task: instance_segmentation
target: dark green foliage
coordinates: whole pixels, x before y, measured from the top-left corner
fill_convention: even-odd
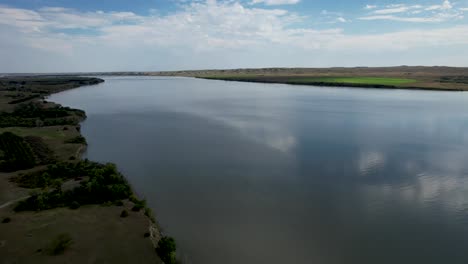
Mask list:
[[[82,136],[79,136],[72,138],[65,141],[65,143],[80,144],[85,144],[85,145],[87,144],[86,139]]]
[[[137,212],[146,207],[146,200],[143,200],[133,199],[134,205],[132,209],[132,211],[133,211]]]
[[[45,191],[33,195],[24,201],[20,202],[15,209],[17,211],[31,211],[44,210],[59,207],[71,206],[72,203],[76,202],[81,205],[92,204],[102,204],[108,202],[112,203],[116,201],[129,198],[132,194],[130,186],[123,176],[117,170],[114,164],[102,164],[86,161],[82,161],[77,163],[59,163],[54,165],[50,165],[46,170],[32,174],[23,175],[15,180],[23,186],[27,186],[31,188],[52,186],[52,183],[57,180],[61,180],[70,179],[78,177],[87,177],[88,179],[81,181],[81,185],[71,190],[63,191],[56,188],[52,191]]]
[[[40,94],[35,94],[28,96],[13,100],[7,103],[10,104],[16,104],[24,102],[37,98],[41,96]]]
[[[5,217],[2,221],[2,223],[7,223],[11,222],[11,218],[7,217]]]
[[[67,76],[45,76],[23,77],[25,76],[17,77],[12,76],[10,77],[6,77],[0,78],[0,87],[5,87],[2,89],[13,91],[27,92],[31,92],[45,94],[49,94],[68,89],[85,85],[89,85],[96,84],[103,82],[104,80],[96,78],[85,77]]]
[[[59,235],[48,245],[46,249],[46,253],[50,255],[59,255],[64,253],[66,249],[70,247],[72,243],[72,239],[70,235],[65,233]]]
[[[144,237],[146,238],[150,237],[150,233],[149,232],[145,232],[147,233],[144,233]]]
[[[35,172],[20,175],[11,179],[15,182],[21,187],[28,188],[43,188],[51,185],[54,179],[67,180],[80,177],[87,176],[99,167],[104,166],[100,164],[87,161],[81,161],[77,163],[65,162],[59,162],[48,166],[47,169]]]
[[[14,110],[13,114],[20,117],[25,118],[38,118],[42,119],[51,118],[65,117],[69,115],[71,108],[67,107],[58,106],[47,108],[43,107],[41,103],[37,102],[32,102],[20,105]]]
[[[129,214],[127,210],[123,210],[120,215],[120,217],[125,218],[126,216],[127,218]]]
[[[161,238],[162,239],[158,242],[158,246],[156,250],[159,256],[164,263],[169,264],[175,264],[176,262],[176,254],[175,256],[176,249],[176,245],[175,240],[171,237],[165,236]]]
[[[145,216],[146,216],[154,223],[156,223],[156,219],[155,218],[152,210],[150,209],[152,208],[145,207],[145,214],[144,212]]]
[[[38,164],[50,164],[56,162],[56,157],[55,159],[54,153],[44,142],[40,137],[31,136],[27,136],[23,138],[31,147],[38,161]]]
[[[3,153],[3,157],[0,161],[0,171],[5,171],[9,172],[18,170],[31,168],[35,166],[36,162],[36,159],[32,149],[28,143],[21,137],[9,132],[4,133],[0,134],[0,149]]]
[[[75,125],[79,124],[80,120],[84,119],[86,116],[84,111],[56,105],[53,107],[44,107],[40,102],[32,102],[19,105],[12,113],[0,112],[0,127],[10,127],[14,126],[19,127],[52,126],[65,125]]]
[[[69,207],[71,209],[77,209],[81,206],[80,205],[78,202],[75,201],[71,202],[71,203]]]
[[[462,76],[442,76],[439,80],[439,82],[444,83],[453,83],[468,84],[468,76],[464,76],[460,75]]]

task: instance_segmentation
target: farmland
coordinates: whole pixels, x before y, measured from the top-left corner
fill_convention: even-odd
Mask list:
[[[333,68],[269,68],[247,69],[207,70],[182,71],[162,72],[153,72],[137,73],[140,75],[163,76],[181,76],[230,81],[234,81],[268,83],[279,83],[303,85],[343,87],[354,87],[375,88],[441,90],[448,91],[468,91],[468,68],[442,67],[398,66],[400,67],[363,67],[345,68],[341,67]]]

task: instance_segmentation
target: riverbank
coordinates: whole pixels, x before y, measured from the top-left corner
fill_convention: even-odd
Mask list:
[[[151,211],[142,200],[137,199],[125,178],[111,164],[100,164],[81,159],[81,155],[86,146],[86,141],[80,132],[80,124],[86,117],[84,111],[61,106],[43,99],[50,94],[82,86],[98,84],[104,81],[97,78],[56,76],[34,77],[10,77],[0,78],[0,219],[0,254],[6,263],[97,263],[162,263],[155,250],[161,235]]]
[[[269,68],[247,69],[207,70],[182,71],[162,72],[139,72],[138,75],[164,76],[180,76],[229,81],[253,82],[262,83],[279,83],[297,85],[326,86],[335,87],[351,87],[374,88],[431,90],[450,91],[468,91],[468,68],[444,67],[398,66],[400,67],[374,67],[336,68]]]

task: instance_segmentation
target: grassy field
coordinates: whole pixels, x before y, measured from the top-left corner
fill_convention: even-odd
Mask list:
[[[0,219],[11,217],[11,222],[6,224],[0,224],[0,263],[141,263],[161,263],[149,238],[144,237],[145,233],[150,232],[147,218],[142,211],[138,212],[132,212],[130,203],[126,203],[122,206],[104,206],[96,205],[84,206],[74,210],[66,208],[60,208],[38,212],[23,212],[14,214],[0,210]],[[64,253],[56,256],[49,255],[46,250],[59,234],[68,234],[71,239],[71,244]],[[125,218],[120,218],[120,212],[125,209],[129,212],[129,216]]]
[[[316,83],[335,83],[354,84],[377,85],[399,86],[418,82],[417,80],[411,79],[398,78],[366,77],[314,77],[310,78],[304,77],[306,78],[291,78],[290,81],[295,82],[308,84],[309,83],[313,84]]]
[[[138,73],[139,75],[162,76],[180,76],[233,81],[269,83],[278,83],[323,86],[337,86],[379,88],[418,89],[454,91],[468,91],[468,68],[445,67],[398,66],[400,67],[364,67],[344,68],[340,67],[332,68],[268,68],[246,69],[212,70],[179,71],[165,72],[154,72]]]
[[[36,127],[32,128],[16,127],[0,128],[0,134],[4,132],[11,132],[22,137],[35,136],[41,138],[54,153],[57,160],[65,161],[70,159],[70,157],[74,157],[78,159],[80,154],[85,148],[85,144],[66,144],[64,143],[80,135],[80,133],[75,126],[49,126],[47,127]]]

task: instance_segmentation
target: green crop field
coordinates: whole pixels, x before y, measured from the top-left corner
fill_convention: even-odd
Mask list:
[[[354,84],[377,85],[399,86],[416,82],[417,81],[412,79],[396,78],[369,77],[313,77],[309,78],[292,78],[289,80],[293,82],[304,83],[337,83]]]

